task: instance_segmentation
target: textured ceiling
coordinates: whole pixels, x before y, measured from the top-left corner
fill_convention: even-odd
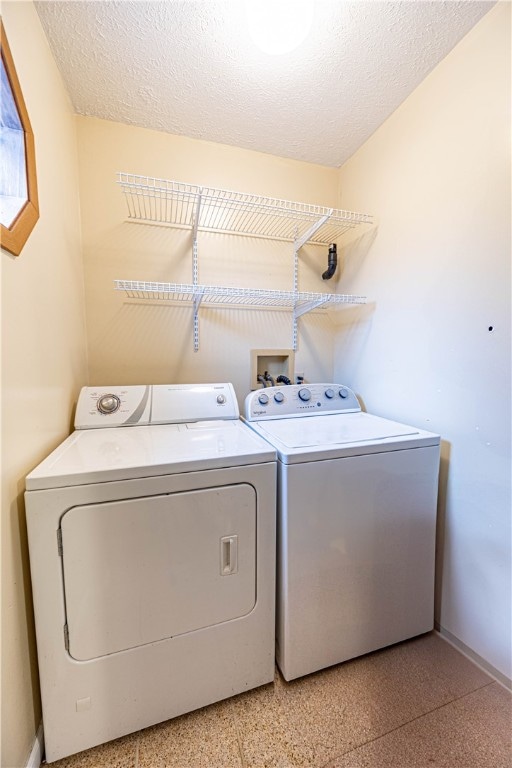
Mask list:
[[[168,0],[164,2],[84,2],[35,2],[39,16],[77,113],[336,167],[343,164],[491,7],[494,1],[376,2],[333,0],[316,0],[314,25],[307,39],[298,49],[285,55],[272,56],[261,53],[248,35],[243,0]]]

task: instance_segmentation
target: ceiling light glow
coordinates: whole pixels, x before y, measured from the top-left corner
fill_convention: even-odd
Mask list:
[[[314,0],[245,0],[246,13],[249,33],[257,46],[265,53],[272,55],[280,55],[288,53],[298,47],[306,38],[312,27],[314,12]]]

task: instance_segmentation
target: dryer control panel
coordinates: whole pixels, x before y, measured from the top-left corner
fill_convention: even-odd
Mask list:
[[[333,383],[307,383],[309,384],[292,385],[263,388],[249,393],[245,401],[245,420],[250,421],[258,421],[339,413],[349,413],[362,411],[360,405],[354,392],[345,385]]]
[[[229,383],[215,383],[211,384],[190,384],[86,387],[81,389],[75,416],[75,429],[103,428],[108,427],[159,424],[172,424],[214,420],[230,420],[239,418],[239,410],[233,386]]]

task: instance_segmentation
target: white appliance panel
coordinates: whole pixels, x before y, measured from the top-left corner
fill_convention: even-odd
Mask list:
[[[352,443],[387,440],[391,438],[403,437],[420,434],[417,429],[365,413],[352,413],[325,415],[304,419],[286,419],[267,422],[260,424],[261,435],[277,440],[287,448],[302,448],[312,446],[334,446]]]
[[[142,385],[122,386],[85,387],[81,390],[77,405],[75,416],[75,429],[108,427],[148,424],[150,420],[151,402],[151,387]],[[100,411],[103,398],[110,398],[109,404],[114,410],[108,413]]]
[[[283,676],[289,680],[426,632],[433,628],[435,530],[440,437],[430,432],[361,412],[355,393],[344,385],[333,383],[309,384],[267,388],[250,393],[245,400],[245,421],[276,448],[278,455],[278,516],[276,653]]]
[[[143,478],[28,491],[25,496],[44,722],[46,761],[50,762],[270,682],[274,676],[276,462],[272,460],[266,463],[161,475]],[[256,490],[256,603],[249,613],[234,619],[87,661],[74,660],[65,647],[66,600],[63,587],[62,558],[59,553],[57,532],[63,515],[72,508],[126,500],[143,500],[149,497],[226,488],[246,484]]]
[[[133,479],[171,473],[196,470],[207,465],[214,468],[270,461],[275,460],[275,452],[268,443],[262,440],[238,420],[204,422],[189,424],[154,425],[114,429],[95,429],[76,431],[26,477],[26,490],[34,490],[72,485]]]
[[[45,737],[45,756],[48,763],[274,680],[276,450],[238,420],[238,408],[232,384],[84,388],[79,395],[75,432],[27,476],[25,497]]]
[[[216,383],[214,384],[190,384],[168,385],[83,387],[80,393],[75,414],[75,429],[82,429],[139,426],[150,424],[160,424],[192,422],[202,420],[227,419],[239,419],[239,411],[235,393],[231,383]]]
[[[238,404],[232,384],[201,384],[193,385],[180,384],[176,385],[152,385],[152,400],[151,423],[179,423],[217,419],[239,419],[239,413]]]
[[[245,420],[253,430],[271,443],[277,450],[280,461],[289,464],[400,450],[423,446],[439,444],[439,436],[427,431],[362,412],[354,392],[344,385],[327,383],[265,388],[251,392],[245,402]],[[263,406],[260,402],[261,398],[268,402]]]
[[[277,657],[283,674],[289,680],[428,631],[433,628],[434,560],[439,447],[427,447],[403,451],[281,466],[278,505]]]
[[[274,419],[314,417],[324,414],[346,413],[359,412],[361,408],[355,393],[346,386],[329,383],[305,384],[267,387],[253,391],[246,396],[244,415],[248,421],[265,421]]]
[[[255,549],[256,545],[256,492],[250,484],[241,484],[222,488],[197,490],[168,495],[74,507],[64,515],[61,522],[64,584],[70,655],[76,660],[85,661],[197,630],[246,615],[254,608],[256,597]]]

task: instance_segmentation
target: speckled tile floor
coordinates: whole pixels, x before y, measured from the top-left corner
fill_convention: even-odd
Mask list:
[[[276,674],[274,683],[51,764],[55,768],[432,768],[512,768],[512,695],[434,632],[289,683]]]

